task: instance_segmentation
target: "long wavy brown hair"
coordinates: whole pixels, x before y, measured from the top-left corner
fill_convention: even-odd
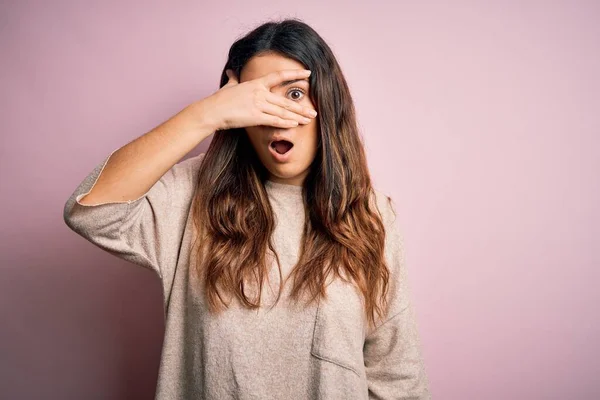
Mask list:
[[[326,282],[331,274],[358,287],[363,296],[368,321],[373,325],[378,315],[383,318],[390,274],[384,256],[385,231],[383,222],[375,201],[362,140],[357,126],[353,101],[346,81],[331,49],[315,30],[299,19],[266,22],[233,43],[221,75],[220,88],[227,83],[226,69],[232,69],[238,77],[242,68],[252,57],[267,52],[275,52],[299,62],[312,71],[310,78],[310,95],[318,113],[319,143],[317,153],[302,188],[306,216],[299,260],[289,275],[293,283],[290,298],[297,300],[307,293],[309,303],[326,294]],[[259,159],[243,128],[216,131],[199,169],[198,188],[193,204],[194,227],[198,233],[194,246],[197,258],[196,270],[204,283],[206,299],[212,311],[229,306],[223,298],[225,294],[236,297],[248,308],[260,308],[263,283],[268,274],[267,249],[274,253],[281,277],[281,264],[270,239],[276,223],[264,184],[269,173]],[[253,279],[259,289],[258,298],[250,298],[245,291],[248,282]],[[277,302],[284,288],[280,284]]]

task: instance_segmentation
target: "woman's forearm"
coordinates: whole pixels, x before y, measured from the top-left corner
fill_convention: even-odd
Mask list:
[[[135,200],[144,194],[172,167],[201,142],[215,131],[215,127],[204,115],[204,104],[202,100],[191,104],[155,128],[115,151],[110,157],[92,190],[85,196],[80,199],[80,203],[88,205],[120,201]]]

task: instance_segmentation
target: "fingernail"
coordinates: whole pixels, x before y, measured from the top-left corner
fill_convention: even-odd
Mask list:
[[[309,110],[309,114],[313,117],[315,117],[317,114],[318,113],[314,110]]]

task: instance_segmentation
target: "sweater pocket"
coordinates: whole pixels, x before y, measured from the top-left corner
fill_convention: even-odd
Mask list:
[[[318,303],[316,314],[311,350],[311,354],[322,361],[332,363],[342,368],[349,370],[361,378],[365,376],[363,353],[364,335],[364,307],[362,297],[358,289],[346,282],[336,279],[327,288],[327,298],[321,298]]]

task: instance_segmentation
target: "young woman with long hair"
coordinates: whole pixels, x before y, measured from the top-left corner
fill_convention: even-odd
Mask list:
[[[65,204],[64,220],[72,230],[112,254],[155,271],[163,283],[165,330],[156,399],[429,399],[430,393],[403,259],[404,251],[392,199],[373,187],[348,85],[331,49],[313,28],[296,18],[262,24],[232,44],[217,92],[188,106],[162,124],[108,155],[81,183]],[[214,132],[206,153],[180,161],[188,153]]]

